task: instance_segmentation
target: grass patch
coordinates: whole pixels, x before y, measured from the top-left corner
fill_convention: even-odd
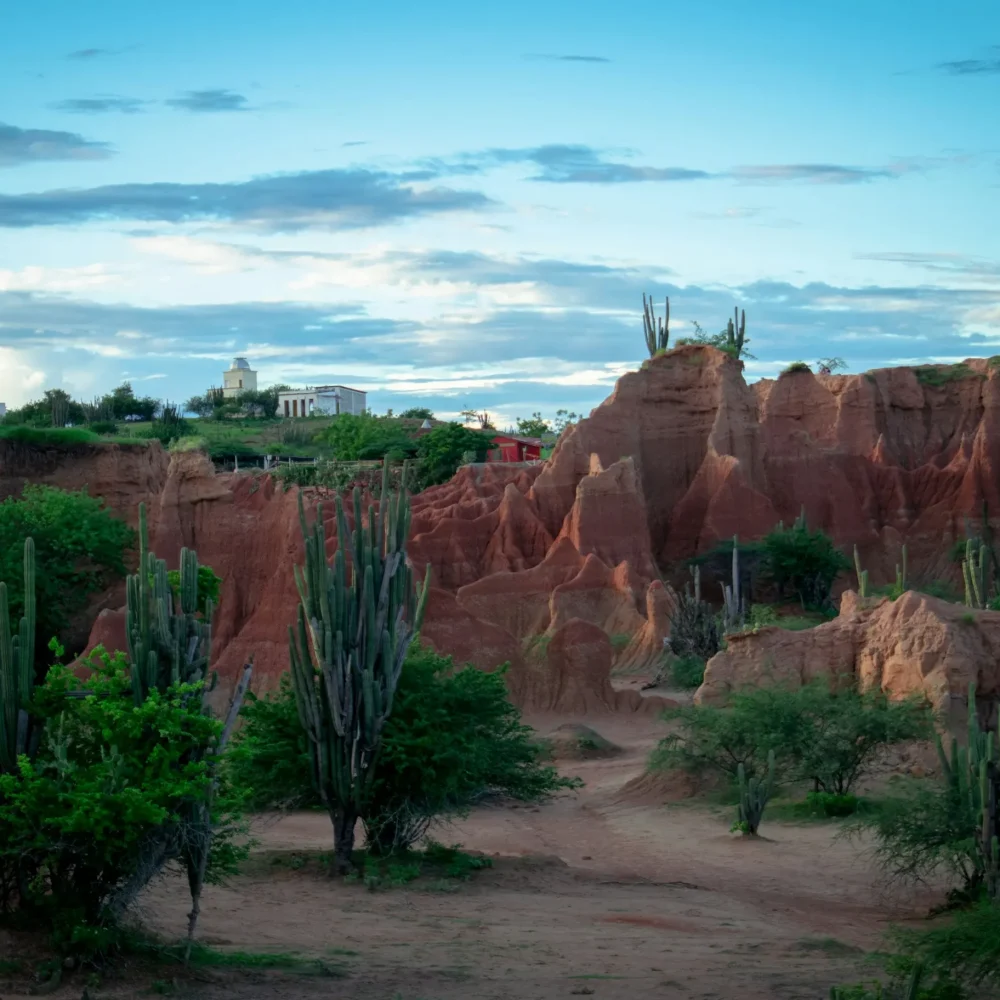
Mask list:
[[[0,424],[0,438],[38,446],[60,446],[101,443],[103,439],[97,434],[84,428],[39,428],[22,425],[12,425]]]
[[[614,652],[619,653],[625,649],[629,644],[632,638],[630,634],[626,633],[616,633],[609,636],[610,643]]]
[[[420,878],[429,878],[435,892],[447,892],[456,890],[459,882],[466,882],[477,872],[494,866],[490,858],[477,854],[467,854],[456,845],[449,847],[430,840],[423,851],[402,851],[384,858],[359,851],[360,869],[354,874],[347,877],[352,881],[361,882],[366,888],[373,890],[398,888],[416,881]]]
[[[819,612],[803,612],[803,614],[780,617],[773,623],[783,629],[790,631],[800,631],[813,628],[830,620],[827,616]]]
[[[958,363],[951,365],[937,365],[921,366],[914,369],[915,376],[920,384],[931,387],[941,387],[951,382],[958,381],[972,377],[981,377],[964,363]]]

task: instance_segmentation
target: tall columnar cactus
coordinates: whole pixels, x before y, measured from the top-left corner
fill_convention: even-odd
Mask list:
[[[730,319],[727,324],[725,350],[737,359],[741,358],[744,349],[746,324],[745,317],[745,310],[741,311],[738,307],[734,310],[734,319]]]
[[[127,603],[126,626],[133,692],[136,705],[141,704],[152,690],[164,691],[173,684],[207,681],[211,641],[212,602],[208,601],[203,617],[198,615],[198,562],[196,552],[186,549],[181,549],[179,592],[176,599],[169,584],[166,563],[149,550],[145,504],[139,504],[140,559],[137,573],[128,577],[126,592]]]
[[[976,686],[971,684],[968,696],[968,734],[966,747],[961,747],[956,739],[952,739],[950,755],[945,753],[940,737],[937,738],[937,748],[945,782],[950,788],[957,807],[963,810],[963,814],[975,817],[977,827],[975,837],[976,870],[974,880],[981,883],[994,898],[1000,898],[1000,797],[1000,733],[983,732],[979,724],[976,703]]]
[[[34,688],[34,658],[36,619],[35,573],[35,554],[33,538],[28,537],[24,544],[23,568],[24,612],[16,628],[11,627],[7,586],[0,581],[0,773],[10,773],[16,769],[18,755],[33,752],[37,734],[31,732],[31,721],[26,707]]]
[[[775,781],[775,753],[771,750],[768,755],[767,769],[764,774],[747,778],[743,762],[738,765],[738,774],[740,793],[740,800],[736,827],[748,836],[756,836],[766,806],[773,792]]]
[[[857,545],[854,545],[854,560],[858,585],[858,596],[864,601],[868,596],[868,571],[862,568],[860,557]]]
[[[669,347],[669,321],[670,315],[669,296],[665,301],[665,315],[663,319],[656,318],[651,295],[648,301],[644,293],[643,298],[643,315],[645,339],[649,356],[653,357]]]
[[[963,577],[965,586],[965,602],[967,606],[981,609],[986,607],[989,599],[988,587],[989,549],[983,542],[976,546],[972,538],[968,538],[966,544],[966,554],[962,564]]]
[[[297,626],[289,629],[291,671],[301,725],[308,736],[313,780],[332,817],[337,870],[343,873],[350,869],[355,825],[368,806],[383,729],[390,715],[397,684],[410,643],[420,626],[429,588],[429,569],[419,599],[405,554],[411,514],[404,479],[401,491],[389,493],[386,464],[377,513],[371,505],[364,520],[360,489],[353,490],[353,532],[349,527],[339,495],[336,500],[337,548],[332,563],[328,560],[321,504],[310,526],[299,493],[299,514],[305,545],[305,566],[294,570],[300,597]]]
[[[723,626],[726,633],[738,631],[744,626],[746,618],[746,601],[741,592],[738,540],[738,536],[734,536],[733,541],[732,564],[732,584],[723,584]]]
[[[906,591],[907,587],[908,551],[905,542],[901,549],[901,566],[897,563],[896,570],[895,592],[898,597]]]

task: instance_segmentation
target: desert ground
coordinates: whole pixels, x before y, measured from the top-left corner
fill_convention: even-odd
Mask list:
[[[608,715],[586,723],[625,751],[612,759],[576,761],[562,767],[585,781],[584,788],[537,808],[490,807],[435,833],[438,839],[494,856],[494,866],[463,882],[430,881],[374,891],[326,876],[314,857],[330,847],[330,822],[322,813],[258,818],[253,833],[260,843],[244,873],[227,886],[207,891],[198,938],[220,952],[295,953],[303,958],[302,972],[217,968],[155,983],[155,989],[194,998],[341,998],[355,1000],[543,1000],[580,995],[608,998],[732,998],[795,1000],[826,997],[830,985],[872,976],[867,960],[890,922],[905,922],[926,913],[927,899],[891,897],[879,885],[862,846],[838,837],[836,825],[767,822],[757,842],[728,833],[731,808],[687,801],[664,804],[664,787],[640,781],[648,752],[663,731],[663,722],[650,717]],[[178,938],[185,926],[187,896],[180,885],[161,884],[146,894],[142,919],[165,938]],[[148,996],[151,983],[107,981],[92,997]],[[543,733],[568,720],[549,717],[528,720]],[[77,996],[68,985],[56,995]]]

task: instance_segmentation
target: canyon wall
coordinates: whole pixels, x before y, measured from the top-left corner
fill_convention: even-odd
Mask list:
[[[589,664],[605,661],[581,621],[614,638],[611,661],[640,668],[659,659],[674,594],[658,580],[658,566],[677,582],[684,579],[684,560],[735,534],[750,540],[794,519],[804,507],[810,525],[822,528],[846,549],[858,544],[875,585],[892,578],[902,542],[907,542],[912,579],[942,577],[955,572],[948,551],[969,521],[1000,514],[1000,397],[997,371],[985,360],[937,370],[938,378],[904,367],[854,376],[815,376],[805,371],[746,385],[740,364],[714,348],[693,346],[677,348],[620,378],[610,398],[562,435],[551,459],[542,466],[464,466],[450,482],[414,496],[410,554],[419,574],[431,568],[433,590],[424,636],[439,649],[487,670],[509,661],[512,688],[526,704],[549,705],[559,702],[575,635]],[[25,479],[90,489],[133,522],[139,500],[148,504],[154,549],[175,566],[181,546],[193,547],[224,579],[215,635],[215,657],[223,680],[231,679],[252,653],[263,685],[272,686],[287,665],[286,628],[297,608],[292,566],[303,558],[295,491],[283,492],[268,475],[218,475],[200,452],[166,454],[159,446],[78,446],[59,453],[0,441],[0,492],[14,494]],[[95,624],[95,637],[122,634],[114,609]],[[336,545],[331,502],[325,510],[331,549]],[[322,497],[306,490],[310,510]]]

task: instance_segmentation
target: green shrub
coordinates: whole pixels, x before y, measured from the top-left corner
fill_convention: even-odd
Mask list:
[[[920,384],[931,387],[940,387],[950,382],[978,376],[965,362],[951,365],[938,365],[920,366],[914,369],[915,377]]]
[[[26,486],[20,498],[8,498],[0,504],[0,579],[7,582],[12,618],[20,617],[23,607],[22,570],[24,538],[34,538],[37,570],[37,635],[43,640],[63,632],[69,618],[86,607],[89,597],[126,573],[124,555],[134,542],[134,531],[104,508],[102,499],[90,497],[85,490],[74,492],[37,484]]]
[[[671,665],[670,674],[673,684],[680,689],[697,689],[703,682],[706,665],[706,661],[696,656],[690,655],[677,658]]]
[[[521,723],[519,711],[509,701],[502,671],[487,673],[471,668],[455,671],[450,660],[414,642],[406,658],[383,737],[368,814],[363,818],[370,846],[377,854],[408,849],[422,838],[434,820],[464,813],[475,803],[493,795],[536,802],[577,784],[541,762],[542,748],[534,741],[531,729]],[[251,699],[242,712],[244,722],[228,754],[227,781],[249,791],[249,802],[256,808],[316,806],[320,801],[310,782],[309,754],[298,719],[292,687],[285,679],[278,691],[265,699]]]
[[[811,372],[811,367],[806,363],[802,361],[796,361],[787,366],[781,373],[782,376],[796,373],[807,372]]]
[[[117,433],[118,429],[117,423],[113,420],[97,420],[91,422],[88,426],[89,430],[98,435],[113,435]]]
[[[211,602],[214,607],[218,606],[222,580],[209,566],[199,565],[197,576],[197,612],[203,616],[207,615],[208,603]],[[167,572],[168,584],[176,600],[180,598],[180,579],[181,575],[179,570],[172,570]]]
[[[694,659],[706,662],[718,652],[722,644],[721,626],[717,615],[707,603],[701,600],[697,589],[693,592],[687,589],[678,596],[671,620],[669,645],[672,653],[682,659]]]
[[[654,754],[653,765],[715,770],[735,778],[742,763],[748,779],[758,777],[770,751],[775,753],[778,780],[810,780],[816,790],[838,798],[848,797],[856,781],[869,769],[883,747],[901,742],[931,737],[934,719],[924,704],[911,700],[893,703],[881,691],[861,691],[852,683],[833,686],[822,681],[794,689],[775,687],[750,688],[734,692],[725,707],[695,705],[669,710],[665,717],[681,724],[679,730],[664,739]]]
[[[798,522],[790,529],[778,528],[763,539],[765,554],[765,572],[781,592],[794,591],[804,608],[822,608],[829,605],[832,586],[838,575],[851,568],[851,563],[843,553],[833,545],[832,540],[820,530],[810,531],[805,524]]]
[[[54,666],[36,691],[31,713],[47,725],[35,761],[22,756],[18,773],[0,776],[0,867],[18,871],[18,906],[52,930],[61,949],[89,953],[106,950],[116,937],[121,906],[163,866],[156,858],[160,849],[176,859],[184,855],[186,830],[179,818],[183,806],[205,801],[209,787],[207,764],[194,758],[220,735],[221,724],[202,712],[199,685],[181,685],[161,694],[155,690],[137,706],[123,653],[111,658],[99,650],[91,659],[92,675],[82,682],[67,667]],[[213,842],[208,875],[218,881],[244,853],[225,832]]]
[[[840,794],[828,792],[814,792],[809,793],[806,797],[806,807],[810,815],[827,818],[841,818],[851,816],[858,812],[860,801],[854,794]]]
[[[397,452],[405,457],[416,453],[416,444],[410,433],[398,419],[367,414],[341,414],[330,425],[316,436],[316,440],[331,451],[337,461],[381,460],[391,452]]]
[[[419,459],[419,484],[421,489],[446,482],[454,476],[467,452],[474,452],[478,461],[484,461],[492,445],[492,435],[473,430],[456,423],[450,423],[435,428],[418,439],[417,448]]]
[[[99,435],[88,429],[82,428],[66,428],[38,427],[8,423],[9,415],[7,420],[0,424],[0,438],[40,447],[62,447],[74,445],[99,443],[101,439]]]

